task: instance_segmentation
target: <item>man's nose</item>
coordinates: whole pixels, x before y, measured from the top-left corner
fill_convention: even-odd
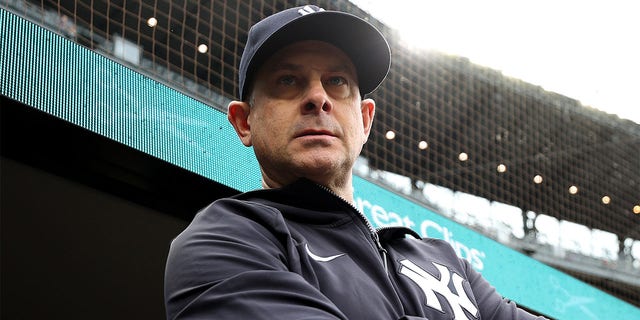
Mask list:
[[[319,80],[310,82],[308,87],[307,94],[305,98],[305,102],[303,106],[303,112],[307,113],[320,112],[328,112],[332,110],[332,105],[327,93],[321,80]]]

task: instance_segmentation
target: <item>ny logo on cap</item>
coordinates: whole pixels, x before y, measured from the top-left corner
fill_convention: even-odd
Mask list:
[[[298,13],[303,16],[308,14],[317,12],[326,11],[322,8],[314,6],[307,5],[302,8],[298,10]]]

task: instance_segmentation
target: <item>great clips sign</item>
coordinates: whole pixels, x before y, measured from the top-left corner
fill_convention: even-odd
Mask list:
[[[527,307],[557,319],[640,319],[640,309],[601,291],[589,285],[524,255],[466,227],[450,220],[414,202],[354,175],[355,206],[365,214],[374,227],[395,226],[405,226],[413,229],[423,237],[439,238],[449,242],[461,258],[465,259],[488,280],[495,286],[499,293]]]
[[[459,256],[469,261],[475,270],[482,272],[484,268],[485,264],[486,253],[472,244],[459,241],[455,236],[454,232],[449,229],[450,227],[447,221],[438,221],[441,219],[436,219],[433,212],[425,208],[421,209],[430,213],[429,217],[423,216],[413,217],[415,216],[403,213],[399,213],[392,207],[385,207],[380,204],[367,199],[366,196],[362,197],[356,196],[355,201],[355,205],[361,212],[365,213],[370,222],[377,228],[391,226],[402,226],[410,228],[416,231],[423,237],[428,237],[442,239],[448,242],[455,250]]]

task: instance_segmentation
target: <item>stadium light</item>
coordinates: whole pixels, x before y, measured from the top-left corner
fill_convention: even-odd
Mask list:
[[[157,26],[158,20],[154,17],[152,17],[147,20],[147,24],[148,26],[153,28],[153,27]]]
[[[573,185],[569,187],[569,193],[572,194],[577,194],[578,192],[578,188],[574,185]]]
[[[541,184],[543,181],[543,179],[541,175],[535,175],[533,179],[534,183],[539,184]]]

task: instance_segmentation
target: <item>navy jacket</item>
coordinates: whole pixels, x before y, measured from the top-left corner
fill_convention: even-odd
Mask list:
[[[259,190],[216,201],[197,215],[189,226],[172,243],[167,262],[165,278],[165,300],[168,319],[399,319],[531,319],[535,318],[499,295],[465,260],[459,259],[448,243],[434,239],[420,239],[416,233],[406,228],[387,228],[375,231],[359,211],[324,187],[304,179],[280,189]]]

